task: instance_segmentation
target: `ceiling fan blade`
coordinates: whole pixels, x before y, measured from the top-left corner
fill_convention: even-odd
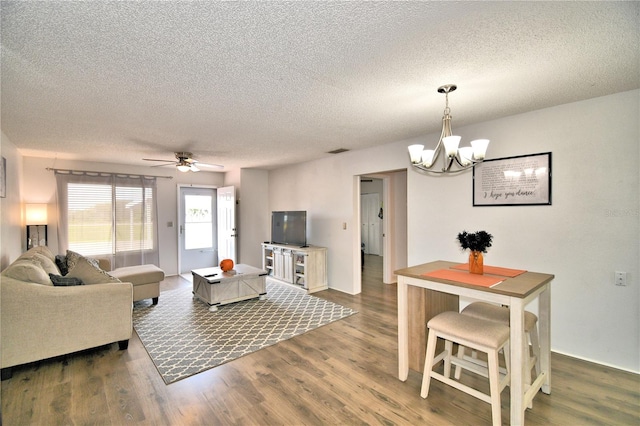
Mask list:
[[[175,163],[175,160],[167,160],[153,159],[143,158],[144,161],[153,161],[160,162],[171,163]]]
[[[198,166],[201,167],[214,168],[218,169],[222,169],[225,167],[222,165],[216,164],[212,164],[202,163],[198,162]]]

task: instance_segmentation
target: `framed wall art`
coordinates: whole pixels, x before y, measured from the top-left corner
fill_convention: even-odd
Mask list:
[[[551,168],[552,164],[551,157],[551,152],[542,153],[487,160],[475,166],[473,172],[473,206],[506,206],[529,205],[551,205]]]

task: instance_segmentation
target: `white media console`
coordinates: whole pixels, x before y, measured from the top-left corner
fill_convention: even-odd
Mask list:
[[[309,293],[320,291],[328,288],[327,276],[327,249],[323,247],[312,246],[304,247],[266,243],[262,243],[262,269],[268,271],[269,275],[277,280],[304,288]]]

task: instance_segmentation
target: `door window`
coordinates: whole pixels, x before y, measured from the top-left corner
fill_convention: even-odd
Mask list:
[[[209,248],[213,247],[213,224],[212,197],[207,195],[185,195],[185,250]]]

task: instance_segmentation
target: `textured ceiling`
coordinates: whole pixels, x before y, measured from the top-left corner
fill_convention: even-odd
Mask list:
[[[1,122],[2,130],[23,155],[147,165],[141,158],[172,158],[173,151],[192,151],[200,161],[225,165],[225,171],[241,167],[267,168],[329,156],[326,152],[340,147],[355,150],[439,131],[445,97],[435,91],[440,84],[455,83],[459,89],[450,96],[454,130],[458,126],[623,91],[640,88],[640,2],[182,2],[103,2],[17,2],[1,1],[2,28]]]

